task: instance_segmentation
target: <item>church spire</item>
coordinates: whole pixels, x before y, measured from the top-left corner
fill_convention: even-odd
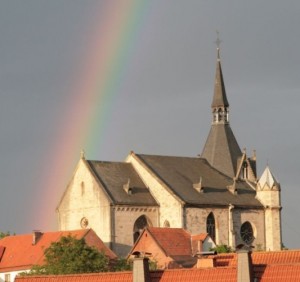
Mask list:
[[[217,46],[217,59],[215,79],[214,92],[212,104],[211,106],[213,115],[213,122],[205,145],[202,152],[201,157],[205,158],[212,166],[229,176],[235,177],[239,160],[242,156],[242,153],[229,124],[229,104],[226,95],[225,87],[221,65],[220,54],[220,41],[219,35],[216,42]]]
[[[216,39],[217,49],[217,55],[216,72],[215,77],[214,94],[212,103],[211,108],[212,106],[213,118],[213,123],[228,123],[229,121],[229,105],[226,94],[225,87],[222,70],[221,66],[220,53],[220,45],[221,41],[218,36],[217,41]]]

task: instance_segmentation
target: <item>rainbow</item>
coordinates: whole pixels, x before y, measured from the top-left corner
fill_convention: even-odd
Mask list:
[[[42,163],[41,170],[36,189],[38,199],[28,220],[30,229],[53,230],[57,229],[55,209],[71,175],[76,163],[79,159],[81,149],[85,150],[89,156],[95,156],[103,144],[105,134],[113,106],[118,96],[122,94],[122,88],[126,80],[126,74],[139,42],[139,34],[145,26],[150,1],[144,0],[125,0],[123,1],[107,1],[101,2],[97,24],[91,28],[90,41],[83,57],[78,62],[80,67],[74,76],[74,84],[71,90],[72,101],[68,101],[60,124],[52,142],[53,147],[46,153]]]

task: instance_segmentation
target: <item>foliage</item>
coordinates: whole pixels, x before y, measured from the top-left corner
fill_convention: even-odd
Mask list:
[[[45,257],[45,264],[41,266],[35,265],[30,271],[29,275],[44,274],[49,275],[80,273],[103,272],[108,270],[108,265],[109,261],[105,254],[100,252],[96,249],[87,245],[84,239],[77,239],[69,235],[69,236],[61,238],[60,241],[51,243],[50,247],[44,251]]]
[[[132,270],[132,262],[127,260],[126,258],[121,258],[117,259],[114,263],[113,268],[112,266],[112,271],[127,271]]]
[[[11,235],[9,231],[5,232],[0,232],[0,239],[4,239],[3,238]]]
[[[157,261],[153,260],[149,260],[149,270],[152,271],[157,270],[158,266],[157,268]]]
[[[212,248],[210,248],[210,251],[216,251],[218,253],[232,253],[233,251],[233,249],[231,247],[224,244],[220,244],[222,245],[216,245],[216,247]]]

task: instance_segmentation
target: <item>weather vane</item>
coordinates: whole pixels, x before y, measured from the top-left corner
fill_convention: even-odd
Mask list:
[[[221,41],[219,36],[219,32],[220,31],[216,30],[217,36],[217,38],[215,42],[217,46],[218,50],[220,47],[220,45],[222,41]]]

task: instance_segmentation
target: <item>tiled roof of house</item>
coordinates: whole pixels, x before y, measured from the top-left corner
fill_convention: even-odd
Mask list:
[[[116,162],[91,161],[87,161],[87,163],[90,168],[99,182],[99,183],[110,197],[114,204],[134,205],[153,206],[159,206],[133,167],[130,163]],[[131,190],[129,194],[124,188],[125,184],[129,184],[128,187]]]
[[[87,229],[83,230],[67,231],[50,232],[42,233],[41,237],[37,240],[36,244],[33,244],[33,234],[29,234],[10,236],[5,237],[0,240],[0,246],[5,249],[0,259],[0,272],[4,272],[16,270],[21,270],[30,269],[33,265],[37,264],[41,265],[44,261],[44,250],[48,248],[52,242],[58,242],[62,236],[66,236],[71,235],[78,239],[87,237],[86,243],[90,245],[95,247],[99,250],[103,250],[109,258],[116,258],[116,256],[111,250],[106,247],[99,237],[94,236],[92,237],[86,235],[90,234],[95,235],[94,231],[91,229]],[[100,240],[95,240],[96,237]]]
[[[151,227],[146,228],[156,241],[163,249],[167,255],[172,257],[177,256],[191,256],[191,236],[188,232],[181,228],[167,228]]]
[[[192,242],[193,241],[203,241],[208,237],[208,233],[199,233],[201,234],[191,235]]]
[[[215,282],[219,281],[228,282],[236,282],[236,268],[212,268],[208,269],[179,269],[160,271],[150,271],[150,282],[165,282],[178,281],[183,282],[198,281]],[[116,282],[120,281],[125,282],[133,282],[133,277],[132,272],[118,272],[114,273],[108,273],[86,274],[66,275],[48,276],[26,277],[16,277],[15,282],[83,282],[87,281],[92,282]]]
[[[260,264],[253,264],[253,274],[254,278],[261,282],[287,281],[292,282],[299,281],[300,273],[300,264],[298,260],[298,255],[300,251],[294,251],[270,252],[253,253],[252,255],[253,261],[259,262]],[[229,261],[236,266],[226,267],[222,267],[182,269],[172,269],[157,271],[150,271],[150,282],[164,282],[179,281],[184,282],[195,281],[218,282],[216,281],[229,282],[237,281],[237,275],[236,256],[233,254],[225,254],[215,256],[216,260],[221,259]],[[73,282],[82,282],[87,281],[92,282],[133,281],[133,272],[117,272],[115,273],[79,274],[73,275],[46,276],[32,277],[17,277],[15,281],[18,282]]]
[[[154,271],[150,272],[151,282],[165,282],[178,281],[183,282],[198,281],[215,282],[219,281],[226,282],[236,282],[236,275],[237,271],[236,268],[207,268],[205,269],[170,269],[162,271]]]
[[[227,187],[233,184],[233,179],[213,168],[204,158],[180,157],[135,154],[134,156],[140,160],[149,170],[154,175],[161,180],[165,184],[167,188],[185,203],[192,206],[203,205],[226,206],[230,204],[237,206],[253,207],[262,208],[262,204],[255,198],[256,192],[244,181],[237,181],[236,186],[238,194],[236,195],[231,193]],[[193,185],[198,183],[201,177],[201,186],[204,190],[201,193],[196,190]]]
[[[258,279],[258,281],[263,282],[285,281],[292,282],[300,281],[300,264],[277,264],[273,265],[262,265],[256,266],[256,265],[253,267],[254,271],[254,278]]]
[[[300,250],[286,250],[282,251],[277,251],[257,252],[253,252],[251,256],[252,258],[252,263],[255,265],[260,265],[295,264],[300,264]],[[213,256],[209,256],[215,259],[215,265],[218,267],[227,267],[236,266],[237,264],[237,257],[236,253],[232,253],[228,254],[220,254]]]
[[[133,277],[132,272],[127,271],[125,272],[119,272],[99,273],[83,274],[61,275],[55,275],[24,277],[17,277],[15,278],[15,282],[69,282],[131,282],[133,281]]]

